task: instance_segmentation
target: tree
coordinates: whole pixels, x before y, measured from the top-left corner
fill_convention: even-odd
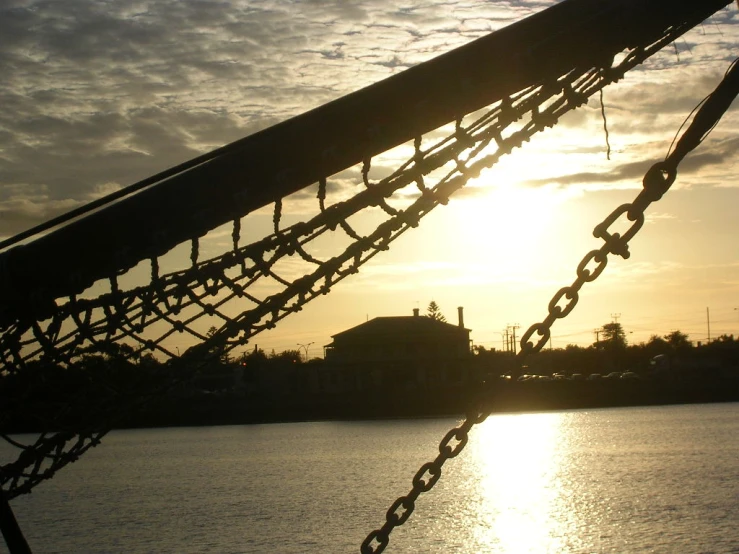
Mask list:
[[[433,299],[429,304],[427,308],[427,312],[426,316],[434,320],[441,322],[446,322],[446,318],[444,316],[440,311],[440,309],[436,302]]]
[[[602,346],[612,348],[625,348],[627,344],[626,335],[621,324],[616,322],[614,322],[603,325],[601,332],[602,336]]]
[[[300,350],[292,349],[285,350],[277,354],[273,349],[269,357],[270,362],[274,364],[281,365],[299,364],[303,362],[303,359]]]
[[[226,344],[221,342],[217,342],[208,347],[208,352],[212,357],[216,364],[227,365],[232,361],[229,353],[226,349]],[[218,334],[218,330],[215,326],[211,326],[206,333],[206,339],[213,339]]]
[[[692,347],[692,343],[688,339],[688,335],[679,331],[680,330],[676,330],[664,336],[665,341],[667,342],[674,351],[682,351],[690,349]]]
[[[654,356],[662,354],[668,354],[670,351],[670,347],[667,341],[663,338],[655,334],[651,336],[648,342],[644,345],[644,349],[648,359],[652,359]]]

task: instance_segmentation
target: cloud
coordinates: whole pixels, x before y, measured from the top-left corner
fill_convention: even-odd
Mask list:
[[[654,223],[659,221],[668,220],[673,220],[678,219],[676,215],[668,213],[649,213],[645,215],[645,223]]]
[[[590,190],[598,189],[602,185],[622,184],[629,188],[640,187],[644,176],[651,166],[660,159],[645,156],[644,160],[622,163],[603,171],[586,171],[555,176],[548,178],[528,180],[525,184],[531,186],[555,185],[564,187],[585,185]],[[731,173],[731,169],[738,160],[739,138],[721,138],[709,140],[685,157],[678,167],[679,182],[685,176],[700,175],[706,181],[710,181],[712,176],[711,170],[720,168],[722,173]],[[736,182],[732,177],[729,182]]]
[[[14,196],[0,204],[0,236],[14,234],[17,229],[24,229],[32,227],[40,221],[46,221],[69,211],[82,203],[71,199],[55,200],[45,195],[36,195],[34,196]]]
[[[277,1],[273,2],[173,0],[98,3],[91,0],[6,0],[0,9],[0,67],[4,67],[0,92],[0,212],[4,215],[0,234],[12,234],[99,194],[100,187],[121,187],[372,83],[551,5],[554,1],[456,2],[432,0],[410,4],[396,0],[377,2],[349,2],[338,0]],[[628,114],[632,107],[645,113],[678,114],[691,103],[687,85],[667,94],[668,87],[644,79],[675,63],[667,54],[634,81],[642,88],[627,89],[609,98],[613,112]],[[685,76],[692,64],[711,67],[712,76],[720,71],[709,63],[726,57],[735,36],[733,13],[722,13],[697,36],[686,39]],[[619,121],[614,115],[614,132],[623,136],[663,122],[645,116],[641,121],[626,115]],[[350,190],[349,177],[358,175],[355,167],[329,182],[336,189]],[[594,108],[564,122],[574,129],[596,116]],[[718,158],[685,160],[696,169],[717,164]],[[577,183],[598,175],[585,173],[560,177],[565,182]],[[642,166],[625,164],[617,170],[624,178],[633,176]],[[593,145],[571,145],[582,153]],[[376,166],[377,178],[390,170]],[[696,72],[690,83],[706,79]]]

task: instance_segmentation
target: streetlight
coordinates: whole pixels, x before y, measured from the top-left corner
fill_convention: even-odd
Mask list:
[[[305,350],[305,357],[306,363],[309,359],[309,350],[310,345],[314,344],[314,342],[312,342],[305,344],[297,343],[298,347],[299,345],[299,351],[301,348]]]

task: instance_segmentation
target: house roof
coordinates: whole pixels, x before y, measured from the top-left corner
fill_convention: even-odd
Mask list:
[[[391,335],[404,336],[436,334],[440,335],[461,334],[467,335],[471,330],[445,322],[441,322],[425,316],[395,316],[393,317],[378,317],[332,336],[332,339],[363,338],[377,337]]]

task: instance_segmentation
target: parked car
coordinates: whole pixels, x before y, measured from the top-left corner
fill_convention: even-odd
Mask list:
[[[660,354],[653,357],[650,361],[650,365],[652,370],[658,372],[668,370],[670,369],[670,360],[668,356],[664,354]]]

